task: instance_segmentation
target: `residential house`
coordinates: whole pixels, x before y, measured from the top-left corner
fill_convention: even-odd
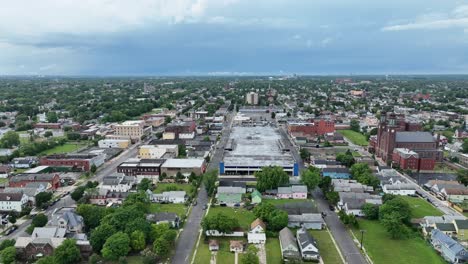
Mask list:
[[[110,191],[107,189],[103,189],[97,188],[99,189],[91,190],[92,191],[87,190],[87,192],[89,196],[89,202],[92,204],[99,205],[120,204],[126,199],[129,194],[128,192],[114,192]]]
[[[110,192],[128,192],[136,182],[136,178],[133,176],[126,176],[122,174],[117,175],[105,176],[100,186],[100,189],[112,191]]]
[[[242,202],[242,196],[246,193],[246,189],[241,187],[226,187],[222,186],[218,188],[216,196],[216,197],[219,204],[224,204],[228,206],[233,206]]]
[[[305,213],[303,214],[297,215],[293,215],[289,214],[288,217],[288,227],[293,228],[299,228],[301,227],[307,229],[322,230],[325,225],[325,223],[321,214],[317,213]]]
[[[297,240],[302,259],[307,261],[312,260],[316,260],[320,259],[319,251],[318,248],[316,240],[308,233],[306,229],[297,229],[296,236]]]
[[[11,167],[8,165],[0,165],[0,178],[8,178],[11,172]]]
[[[49,223],[49,226],[57,226],[57,227],[65,229],[68,233],[82,233],[83,231],[84,225],[84,221],[83,217],[75,213],[75,212],[74,208],[60,208],[62,209],[56,211],[52,214],[52,218]]]
[[[23,157],[19,158],[14,158],[10,164],[11,166],[12,167],[16,169],[25,169],[30,168],[35,164],[37,164],[37,158],[35,157]]]
[[[282,256],[284,261],[287,261],[288,259],[297,260],[301,258],[300,255],[298,246],[296,242],[296,240],[293,234],[289,228],[285,227],[279,233],[279,237],[281,253]]]
[[[463,188],[463,186],[460,186],[460,188],[450,188],[446,187],[442,189],[440,193],[449,201],[455,203],[462,203],[466,200],[468,200],[468,188]]]
[[[441,253],[444,258],[451,263],[464,263],[468,262],[468,253],[464,247],[452,238],[444,233],[436,229],[431,231],[431,244],[433,245],[434,249]]]
[[[0,193],[0,211],[8,212],[12,211],[21,212],[23,208],[27,203],[29,199],[27,195],[22,193]]]
[[[250,232],[246,235],[248,235],[248,243],[257,244],[264,244],[266,241],[266,236],[265,232],[266,230],[266,226],[264,222],[261,219],[257,218],[256,220],[251,223],[251,225]]]
[[[216,240],[209,240],[209,250],[212,251],[218,251],[219,249],[219,242]]]
[[[408,195],[412,196],[416,195],[416,189],[414,185],[409,183],[397,183],[393,184],[384,184],[382,187],[383,192],[386,193],[396,195]]]
[[[151,201],[157,203],[177,203],[175,204],[185,203],[188,199],[188,197],[185,191],[170,191],[157,194],[152,193],[150,190],[146,190],[149,196]]]
[[[172,227],[174,228],[178,228],[180,223],[180,220],[176,213],[160,212],[162,213],[158,213],[148,214],[146,216],[146,220],[148,221],[156,224],[167,223]]]
[[[308,191],[306,186],[304,185],[293,185],[289,187],[278,187],[277,197],[281,199],[307,199],[307,195]]]
[[[374,190],[372,186],[363,185],[355,180],[339,179],[332,179],[332,184],[334,188],[334,191],[339,192],[354,192],[358,193],[369,192],[373,192]]]
[[[59,174],[55,173],[26,173],[22,174],[18,174],[9,178],[9,186],[19,188],[26,187],[27,184],[32,183],[38,182],[50,184],[50,188],[54,190],[60,187],[60,178]]]
[[[449,236],[455,236],[456,232],[456,228],[454,224],[452,223],[436,223],[434,229],[436,229],[440,231]]]
[[[240,240],[230,240],[230,252],[238,253],[242,253],[244,250],[244,242]]]
[[[191,174],[193,171],[196,175],[200,175],[204,173],[206,168],[206,164],[204,159],[167,159],[161,166],[161,173],[166,173],[170,177],[174,177],[179,172],[187,176]]]
[[[254,190],[251,194],[251,203],[253,204],[257,204],[261,203],[262,199],[262,195],[261,194],[258,190]]]
[[[378,205],[382,205],[382,197],[378,195],[372,195],[368,193],[364,193],[340,192],[339,195],[340,199],[338,203],[338,208],[345,211],[347,215],[348,214],[352,214],[356,216],[364,216],[364,213],[362,212],[362,208],[364,204],[369,203]]]
[[[468,241],[468,219],[462,219],[464,220],[459,219],[457,220],[453,220],[453,223],[455,227],[457,235],[457,239],[463,241]]]

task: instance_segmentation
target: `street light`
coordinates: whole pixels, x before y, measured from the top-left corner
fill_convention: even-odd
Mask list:
[[[362,251],[363,245],[363,241],[364,233],[367,231],[365,230],[360,230],[361,234],[360,248]]]

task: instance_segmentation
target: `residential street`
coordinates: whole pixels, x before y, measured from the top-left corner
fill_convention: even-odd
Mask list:
[[[192,207],[191,212],[186,221],[182,231],[177,241],[175,253],[172,259],[172,264],[186,264],[190,263],[191,259],[191,255],[197,241],[200,229],[200,225],[205,213],[205,210],[203,210],[203,206],[207,204],[209,200],[207,193],[203,184],[200,186],[200,190],[197,197],[197,205]]]

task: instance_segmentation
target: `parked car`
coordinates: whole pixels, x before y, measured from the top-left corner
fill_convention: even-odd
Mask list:
[[[17,230],[17,226],[13,225],[12,227],[5,232],[5,236],[6,234],[7,236],[11,234],[16,230]]]
[[[329,208],[331,211],[335,211],[335,207],[332,205],[330,205]]]

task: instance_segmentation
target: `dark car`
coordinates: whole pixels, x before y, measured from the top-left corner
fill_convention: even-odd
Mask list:
[[[9,235],[14,232],[17,228],[16,226],[12,226],[10,229],[5,232],[5,235]]]
[[[331,211],[335,211],[335,207],[332,205],[330,205],[329,208]]]

